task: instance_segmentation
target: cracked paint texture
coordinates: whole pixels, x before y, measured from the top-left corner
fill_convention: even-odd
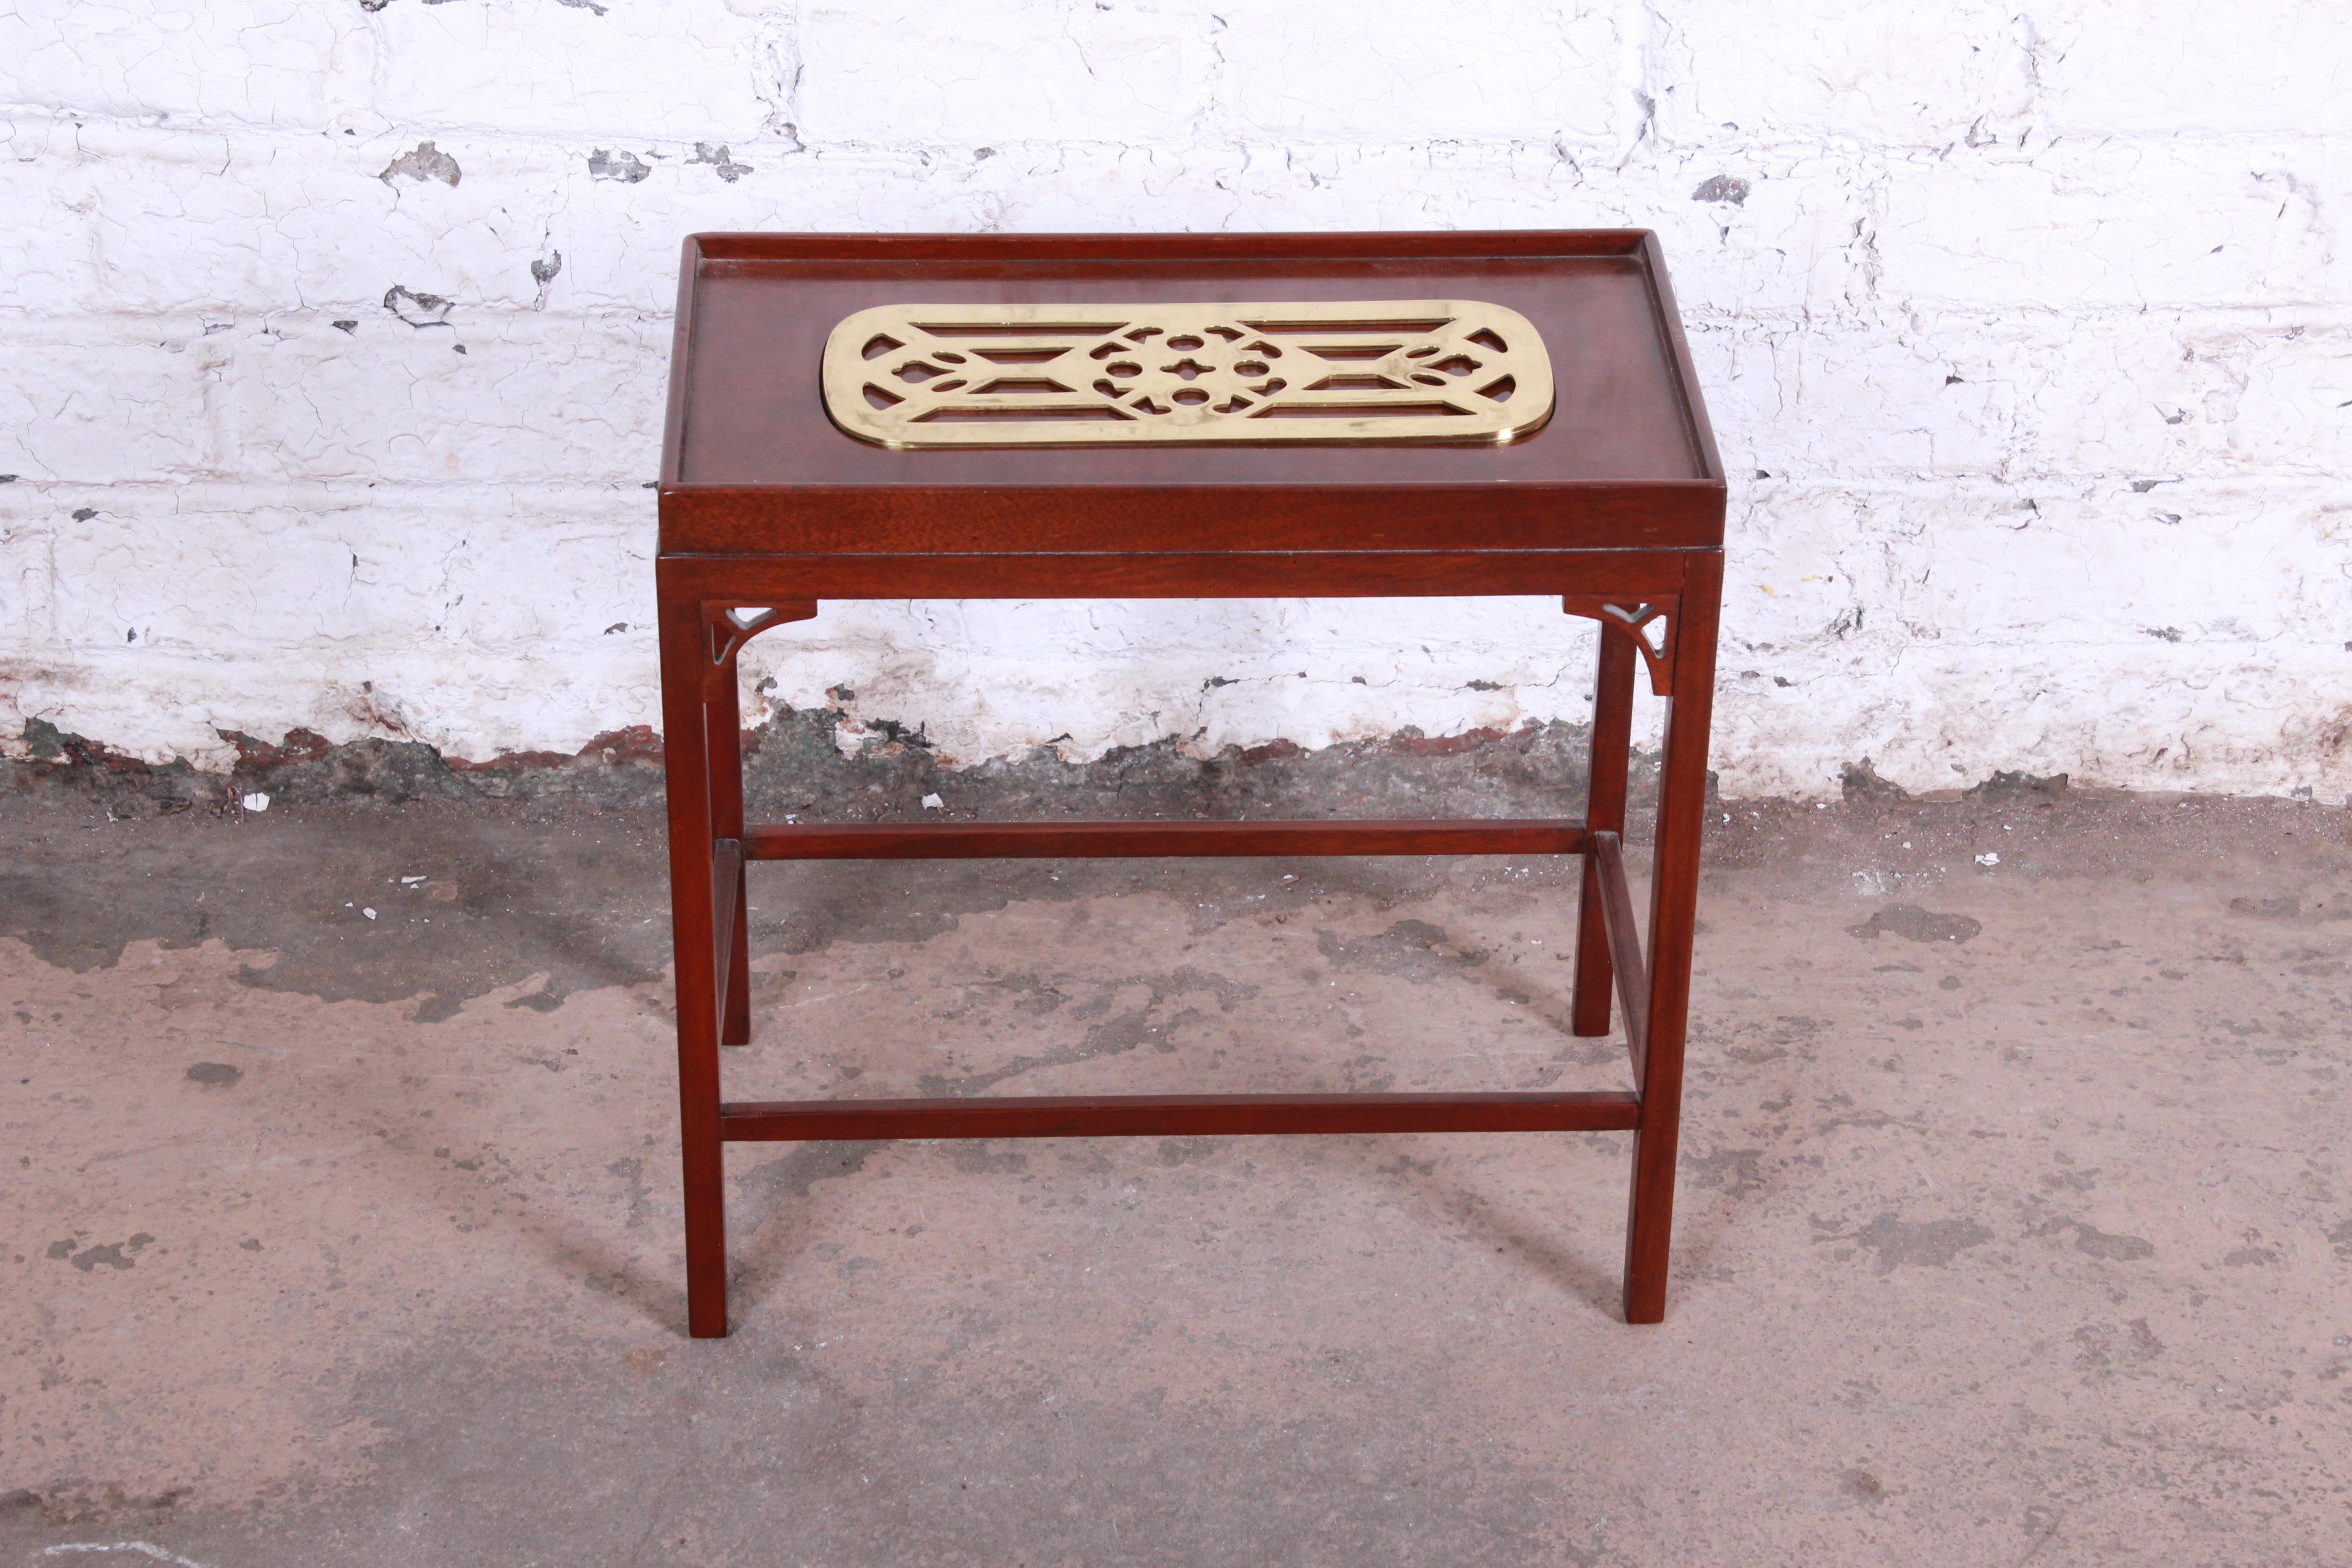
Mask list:
[[[655,475],[678,237],[709,228],[1018,230],[1647,226],[1662,232],[1733,485],[1717,758],[1727,793],[1823,795],[1859,757],[1914,791],[2018,769],[2137,788],[2352,793],[2352,326],[2341,173],[2352,153],[2352,13],[2302,5],[1834,4],[1182,3],[541,4],[524,0],[115,5],[31,0],[0,17],[0,747],[35,718],[150,760],[228,761],[219,731],[420,739],[460,757],[559,750],[658,714],[650,576]],[[1076,757],[1179,734],[1203,748],[1500,726],[1583,713],[1591,632],[1542,602],[841,605],[752,645],[746,669],[773,700],[904,725],[965,763],[1049,743]]]

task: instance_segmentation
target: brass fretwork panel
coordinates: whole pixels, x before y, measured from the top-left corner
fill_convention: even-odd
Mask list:
[[[845,318],[830,335],[824,358],[824,392],[830,416],[852,437],[895,448],[1273,442],[1505,444],[1530,435],[1549,418],[1554,401],[1553,374],[1540,336],[1522,314],[1487,302],[1422,300],[1349,302],[914,305],[872,308]]]

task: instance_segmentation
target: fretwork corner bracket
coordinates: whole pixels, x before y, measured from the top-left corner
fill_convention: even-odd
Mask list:
[[[757,605],[743,605],[706,600],[702,605],[707,656],[712,671],[728,671],[730,679],[733,663],[743,645],[760,633],[782,624],[814,618],[818,610],[815,601],[789,602]]]
[[[1648,669],[1654,693],[1663,698],[1673,695],[1676,634],[1679,624],[1678,601],[1673,597],[1629,604],[1595,595],[1567,595],[1563,597],[1563,612],[1600,621],[1603,634],[1629,637]]]

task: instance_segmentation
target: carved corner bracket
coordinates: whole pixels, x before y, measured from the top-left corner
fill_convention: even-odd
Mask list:
[[[721,602],[705,601],[702,605],[706,651],[711,680],[732,680],[734,662],[742,646],[760,633],[782,624],[814,618],[818,610],[815,601],[787,602],[758,605],[740,605]]]
[[[1664,698],[1673,695],[1679,607],[1678,598],[1627,603],[1598,595],[1564,595],[1563,612],[1600,621],[1604,634],[1630,637],[1648,670],[1654,693]]]

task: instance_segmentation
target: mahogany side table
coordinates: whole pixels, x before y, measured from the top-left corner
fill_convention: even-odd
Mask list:
[[[1629,1323],[1663,1320],[1727,491],[1655,237],[1645,230],[1489,233],[1148,236],[697,235],[685,242],[659,496],[658,593],[691,1334],[728,1332],[722,1158],[727,1142],[791,1140],[1617,1130],[1634,1133],[1622,1303]],[[1571,1026],[1602,1036],[1620,1000],[1634,1088],[1600,1092],[1103,1096],[745,1102],[721,1099],[720,1046],[751,1038],[745,865],[777,858],[1568,854],[1583,860]],[[835,599],[1484,595],[1550,595],[1601,624],[1589,794],[1582,819],[769,825],[744,821],[737,655],[748,638]],[[1638,667],[1667,708],[1645,945],[1622,865],[1631,711]],[[1190,419],[1195,437],[1160,438],[1140,427]]]

